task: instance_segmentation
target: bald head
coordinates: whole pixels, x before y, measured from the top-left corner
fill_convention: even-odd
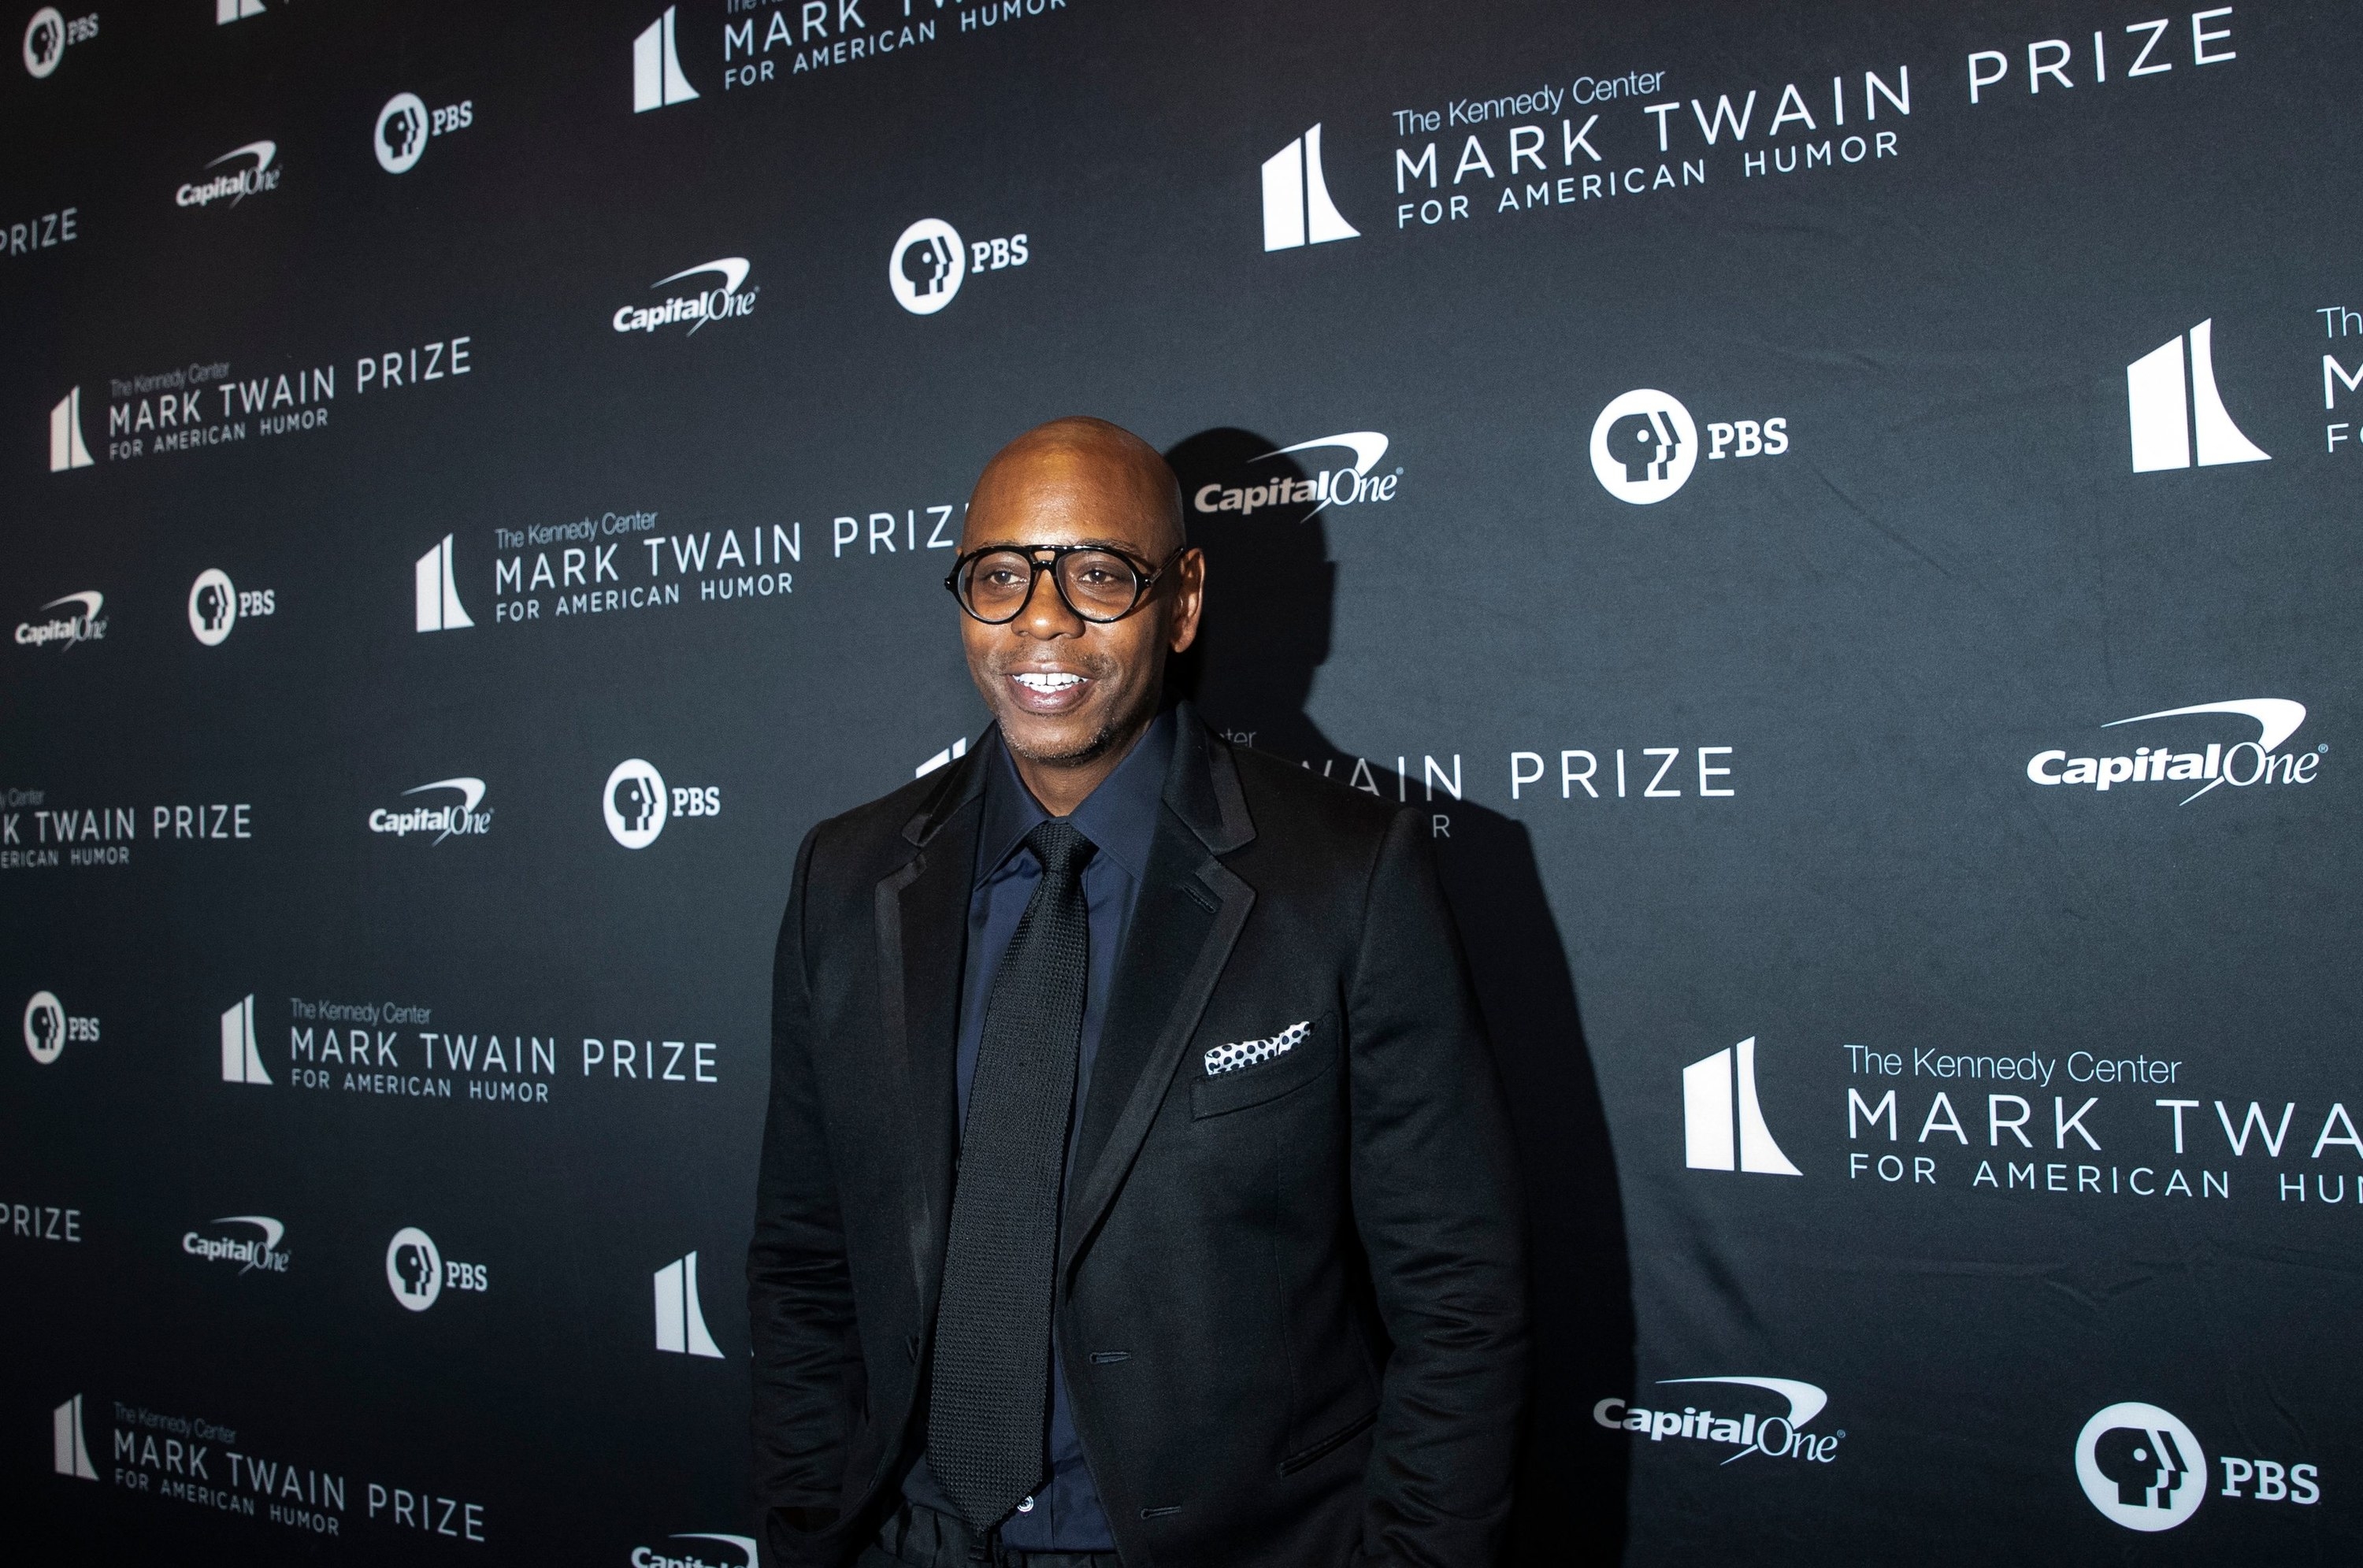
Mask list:
[[[1107,421],[1076,414],[1040,425],[1012,440],[987,463],[972,492],[961,547],[964,552],[986,544],[1036,542],[1041,536],[1026,532],[1026,525],[1059,522],[1081,528],[1072,537],[1118,545],[1153,562],[1163,562],[1185,543],[1181,494],[1173,471],[1155,448],[1137,436]]]

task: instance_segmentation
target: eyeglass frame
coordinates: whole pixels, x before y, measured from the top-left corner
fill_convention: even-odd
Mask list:
[[[1181,547],[1161,564],[1153,566],[1126,550],[1097,542],[1059,545],[998,544],[982,547],[960,557],[943,582],[964,613],[984,625],[1007,625],[1025,614],[1045,572],[1050,575],[1060,603],[1077,618],[1093,624],[1113,624],[1136,613],[1189,547]],[[1065,558],[1088,551],[1115,556],[1132,569],[1137,580],[1133,602],[1118,614],[1104,617],[1082,611],[1071,603],[1058,569]],[[1031,571],[1026,591],[1009,616],[992,621],[978,613],[960,592],[960,582],[962,572],[983,557],[1010,552],[1026,557]],[[1047,562],[1039,558],[1046,552],[1051,558]]]

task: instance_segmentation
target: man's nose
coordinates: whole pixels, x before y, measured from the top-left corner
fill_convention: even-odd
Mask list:
[[[1085,624],[1066,604],[1056,584],[1054,571],[1048,570],[1037,573],[1029,590],[1029,597],[1013,624],[1020,635],[1041,638],[1082,635]]]

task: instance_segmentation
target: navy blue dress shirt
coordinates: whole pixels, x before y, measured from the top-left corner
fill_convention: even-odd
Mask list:
[[[1170,708],[1156,718],[1133,750],[1067,820],[1095,846],[1082,879],[1089,928],[1088,977],[1069,1140],[1071,1157],[1122,946],[1146,873],[1174,742],[1174,717]],[[958,1037],[957,1089],[963,1125],[993,978],[1042,873],[1039,861],[1022,841],[1036,825],[1051,818],[1019,778],[1004,747],[995,740],[987,767],[977,862],[973,875]],[[1116,1547],[1076,1430],[1054,1342],[1048,1439],[1051,1479],[1001,1528],[1004,1544],[1019,1551],[1112,1551]],[[905,1497],[958,1517],[923,1455],[904,1483]]]

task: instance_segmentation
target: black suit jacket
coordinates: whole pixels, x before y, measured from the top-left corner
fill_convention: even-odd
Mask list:
[[[1118,969],[1069,1183],[1054,1309],[1077,1427],[1127,1568],[1300,1568],[1359,1561],[1470,1568],[1493,1560],[1507,1515],[1526,1352],[1521,1211],[1503,1100],[1419,815],[1219,741],[1184,704],[1150,863]],[[772,1080],[749,1266],[754,1353],[756,1483],[764,1548],[775,1562],[838,1565],[850,1560],[897,1501],[900,1478],[924,1445],[926,1362],[946,1246],[957,1156],[956,1018],[988,742],[951,767],[815,829],[802,845],[775,957]],[[1261,1064],[1208,1076],[1207,1050],[1275,1036],[1303,1021],[1311,1033]]]

